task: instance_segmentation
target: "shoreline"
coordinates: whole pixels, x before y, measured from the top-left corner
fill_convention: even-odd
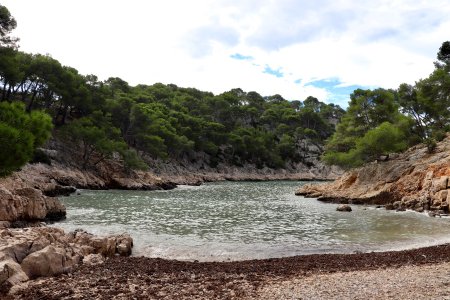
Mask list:
[[[405,267],[420,270],[429,266],[448,266],[450,262],[450,244],[441,245],[408,250],[349,254],[318,254],[279,258],[226,262],[191,262],[141,257],[114,257],[106,260],[104,264],[93,266],[82,266],[72,273],[50,278],[45,278],[30,282],[22,290],[18,289],[15,294],[9,296],[5,299],[62,299],[87,298],[110,299],[114,297],[121,299],[135,298],[140,299],[187,299],[191,298],[208,299],[232,299],[259,298],[258,293],[276,283],[284,283],[294,280],[305,280],[313,276],[326,276],[336,274],[345,274],[349,272],[376,272],[380,270],[399,269]]]

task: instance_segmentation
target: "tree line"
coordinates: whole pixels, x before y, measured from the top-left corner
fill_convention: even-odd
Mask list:
[[[0,148],[0,175],[6,175],[30,160],[45,160],[37,150],[50,136],[70,144],[79,158],[80,167],[91,168],[109,158],[119,159],[129,169],[146,169],[149,159],[195,161],[202,158],[213,167],[222,162],[239,166],[249,163],[259,167],[282,168],[291,162],[307,162],[313,145],[324,152],[322,158],[324,162],[348,168],[358,166],[393,152],[399,152],[418,143],[426,143],[430,153],[450,128],[450,42],[444,42],[439,50],[433,73],[413,85],[403,84],[397,89],[355,90],[350,96],[349,106],[346,111],[333,104],[326,104],[311,96],[303,101],[288,101],[279,95],[263,96],[254,91],[246,92],[238,88],[217,95],[192,88],[184,88],[171,84],[160,84],[131,86],[121,78],[114,77],[101,81],[94,75],[83,75],[48,55],[26,53],[18,50],[18,39],[10,35],[17,24],[5,6],[0,6],[0,143],[5,146]]]
[[[350,96],[349,105],[334,133],[326,144],[323,159],[326,163],[339,165],[346,168],[356,167],[390,153],[403,151],[409,147],[421,143],[426,143],[429,152],[433,151],[436,146],[436,142],[442,140],[450,129],[450,42],[446,41],[441,46],[438,52],[434,70],[427,78],[419,80],[413,85],[403,83],[395,90],[378,89],[374,90],[355,90]]]
[[[84,168],[94,167],[106,159],[114,157],[121,160],[127,168],[146,169],[146,160],[150,159],[195,161],[201,154],[212,167],[221,162],[241,166],[248,163],[261,167],[282,168],[288,162],[301,162],[307,158],[309,149],[303,141],[307,140],[321,148],[325,140],[333,134],[336,124],[344,112],[339,106],[322,103],[312,96],[303,101],[288,101],[279,95],[262,96],[256,92],[246,92],[238,88],[218,95],[191,88],[184,88],[171,84],[160,84],[131,86],[121,78],[113,77],[101,82],[95,75],[82,75],[74,68],[62,65],[59,61],[47,55],[25,53],[17,49],[18,39],[10,36],[17,23],[4,6],[0,6],[0,98],[3,111],[12,110],[14,114],[27,116],[34,120],[27,125],[34,142],[27,142],[28,150],[11,166],[9,160],[13,149],[5,149],[0,155],[1,169],[11,171],[33,157],[33,149],[41,146],[52,132],[53,136],[75,146],[80,157],[80,166]],[[12,131],[18,130],[20,136],[25,131],[7,118],[0,115],[0,126],[7,126],[10,134],[0,133],[2,140],[9,140]],[[39,134],[32,131],[41,127]],[[39,115],[42,124],[36,124]]]

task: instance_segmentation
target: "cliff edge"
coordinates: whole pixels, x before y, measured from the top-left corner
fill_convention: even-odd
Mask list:
[[[395,209],[399,210],[412,209],[421,212],[427,210],[432,211],[431,214],[449,214],[450,192],[450,136],[447,136],[443,141],[439,142],[434,152],[429,154],[425,145],[417,145],[400,154],[393,154],[379,161],[372,162],[362,167],[348,171],[334,182],[322,184],[309,184],[302,187],[297,191],[296,195],[317,198],[321,201],[337,203],[369,204],[386,205],[386,209]]]

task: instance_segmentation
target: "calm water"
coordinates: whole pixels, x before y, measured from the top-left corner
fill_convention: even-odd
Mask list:
[[[70,230],[81,228],[96,234],[106,234],[127,232],[131,234],[135,242],[134,254],[143,256],[194,260],[232,260],[290,256],[299,254],[333,252],[373,251],[404,248],[446,242],[450,242],[450,219],[437,219],[413,212],[396,212],[370,207],[354,206],[351,213],[336,212],[336,205],[322,203],[313,199],[306,199],[294,195],[294,191],[303,183],[295,182],[221,182],[207,184],[197,187],[182,186],[172,191],[120,191],[116,190],[102,191],[81,190],[79,195],[61,198],[67,208],[67,219],[55,225]]]

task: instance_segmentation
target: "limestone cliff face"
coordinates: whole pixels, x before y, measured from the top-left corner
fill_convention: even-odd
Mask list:
[[[414,209],[418,211],[431,210],[440,213],[448,213],[450,200],[450,136],[439,143],[434,153],[429,154],[424,145],[418,145],[399,155],[391,155],[388,160],[369,163],[363,167],[349,171],[332,183],[312,185],[306,185],[299,189],[295,194],[310,197],[316,197],[320,200],[329,202],[367,204],[382,204],[391,209]]]
[[[149,167],[148,171],[135,171],[125,169],[119,160],[106,160],[96,165],[83,169],[76,158],[78,154],[61,141],[51,140],[44,150],[51,160],[51,165],[43,164],[26,165],[17,175],[21,180],[32,183],[48,195],[55,195],[64,186],[72,186],[77,188],[100,189],[114,188],[119,189],[141,189],[148,190],[173,188],[178,184],[196,185],[203,182],[227,180],[279,180],[324,179],[328,180],[336,178],[343,173],[340,168],[326,166],[319,161],[319,149],[309,149],[310,157],[305,158],[304,162],[287,164],[284,169],[259,168],[251,164],[245,164],[241,166],[237,166],[221,163],[213,167],[208,164],[208,159],[205,154],[197,153],[194,158],[163,161],[146,157],[145,159]]]

